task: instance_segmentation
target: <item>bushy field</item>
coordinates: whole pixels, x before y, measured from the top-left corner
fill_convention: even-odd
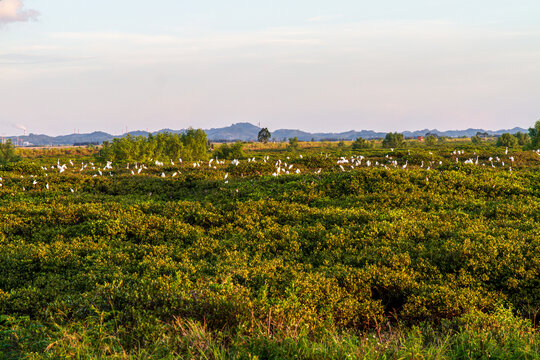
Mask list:
[[[0,167],[0,358],[124,358],[281,359],[288,358],[323,359],[512,358],[540,358],[540,338],[535,328],[540,307],[540,153],[532,151],[507,151],[503,148],[371,149],[353,152],[347,149],[328,148],[289,152],[268,147],[247,151],[245,160],[163,161],[99,163],[87,152],[75,157],[67,151],[58,158],[39,152],[25,155],[23,161]]]

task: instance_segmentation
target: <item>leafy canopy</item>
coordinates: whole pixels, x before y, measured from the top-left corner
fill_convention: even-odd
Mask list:
[[[4,164],[18,161],[22,158],[17,154],[17,151],[14,145],[12,143],[9,139],[6,143],[0,144],[0,164]]]
[[[501,147],[516,147],[518,144],[518,139],[512,135],[508,133],[503,133],[498,139],[496,145],[496,146]]]
[[[402,134],[395,132],[393,133],[391,132],[386,134],[385,138],[383,139],[382,146],[385,148],[398,148],[403,146],[404,144],[404,139],[403,134]]]
[[[271,134],[269,130],[267,128],[263,128],[259,131],[258,136],[258,141],[260,142],[267,143],[270,138],[271,138]]]
[[[200,159],[204,159],[208,158],[208,142],[205,131],[198,129],[199,130],[190,129],[185,133],[181,134],[165,133],[161,133],[156,135],[150,134],[146,137],[142,136],[134,137],[130,135],[120,138],[116,138],[111,142],[104,142],[98,157],[101,161],[129,162],[136,161],[159,160],[166,161],[170,159],[177,159],[181,158],[185,160]]]

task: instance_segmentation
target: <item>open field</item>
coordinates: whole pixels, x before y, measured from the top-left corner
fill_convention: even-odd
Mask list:
[[[510,358],[531,359],[540,358],[540,336],[537,331],[540,307],[540,152],[456,143],[431,148],[351,150],[350,144],[303,144],[294,152],[282,144],[248,144],[245,159],[204,161],[171,159],[141,163],[99,162],[93,149],[23,149],[23,160],[0,168],[0,358],[68,358],[332,359],[355,358],[378,359]]]

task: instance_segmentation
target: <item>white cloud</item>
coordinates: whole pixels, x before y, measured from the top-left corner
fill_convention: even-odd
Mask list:
[[[22,0],[0,0],[0,25],[13,22],[23,22],[31,20],[35,20],[39,16],[39,12],[35,10],[31,9],[25,9],[24,5]]]

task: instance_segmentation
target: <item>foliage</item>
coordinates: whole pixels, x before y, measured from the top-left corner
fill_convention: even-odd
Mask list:
[[[290,151],[294,151],[298,150],[299,146],[299,141],[297,137],[292,137],[294,138],[289,138],[289,143],[288,148]]]
[[[352,145],[352,149],[355,150],[366,149],[373,148],[374,146],[372,142],[363,138],[359,137],[354,141]]]
[[[402,134],[395,132],[394,133],[390,132],[392,133],[387,133],[384,139],[383,138],[382,146],[385,148],[398,148],[403,146],[405,142],[404,143],[404,139],[403,134]]]
[[[482,138],[477,135],[471,137],[471,142],[475,145],[480,145],[482,142]]]
[[[7,163],[20,161],[21,158],[11,141],[12,140],[8,140],[4,143],[0,143],[0,164],[5,164]]]
[[[540,306],[540,203],[540,157],[536,152],[472,145],[466,141],[451,149],[449,144],[431,149],[361,149],[351,155],[332,146],[287,153],[271,144],[248,153],[245,161],[201,161],[135,165],[95,163],[89,154],[73,157],[71,152],[35,153],[18,163],[0,167],[0,358],[99,358],[320,359],[371,358],[377,359],[464,358],[534,359],[540,356],[540,338],[536,328]],[[276,174],[276,166],[289,172]]]
[[[229,146],[228,144],[223,144],[214,150],[213,157],[217,159],[241,159],[245,158],[245,154],[243,151],[244,144],[238,141]]]
[[[432,135],[427,135],[424,140],[427,147],[428,146],[433,146],[437,144],[438,140],[438,138]]]
[[[98,160],[102,161],[125,162],[141,162],[155,160],[167,161],[172,160],[176,161],[181,158],[184,160],[203,159],[207,159],[208,145],[208,141],[205,132],[199,128],[198,130],[190,129],[186,132],[181,134],[166,133],[162,133],[155,135],[149,134],[147,138],[142,136],[134,137],[130,135],[120,138],[116,138],[111,142],[105,141],[99,153]]]
[[[518,132],[514,134],[515,137],[518,141],[518,145],[523,146],[525,146],[529,144],[530,140],[529,134],[524,133],[520,132]]]
[[[531,148],[540,148],[540,120],[538,120],[532,128],[529,128],[529,135],[531,143],[530,144]]]
[[[267,143],[270,138],[271,138],[271,134],[269,130],[266,128],[262,128],[259,132],[257,137],[259,142]]]
[[[511,147],[509,148],[516,147],[518,144],[518,139],[512,135],[508,133],[503,133],[497,140],[496,146],[503,147]]]

